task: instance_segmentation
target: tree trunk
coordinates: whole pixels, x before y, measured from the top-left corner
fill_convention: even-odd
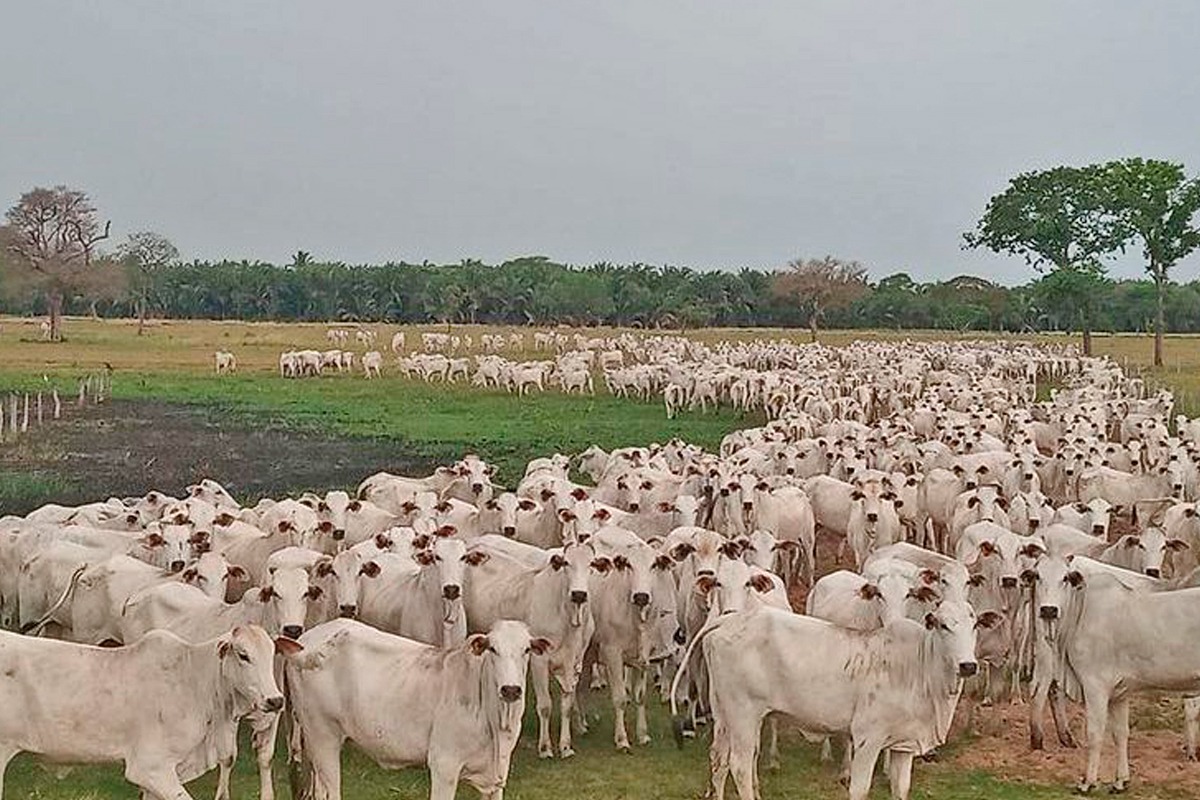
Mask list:
[[[1163,341],[1165,325],[1164,300],[1165,290],[1165,274],[1153,264],[1151,270],[1155,280],[1156,288],[1156,316],[1155,323],[1153,363],[1155,367],[1163,366]]]
[[[140,297],[138,301],[138,327],[137,332],[139,336],[143,335],[146,321],[146,307],[147,305],[145,297]]]
[[[61,340],[61,322],[63,302],[64,299],[61,290],[53,289],[49,292],[48,299],[48,309],[50,320],[50,341],[56,342]]]
[[[1082,322],[1082,330],[1083,356],[1092,356],[1092,332],[1090,319],[1085,317]]]
[[[820,315],[820,310],[819,306],[814,306],[812,313],[809,320],[810,336],[810,343],[817,343],[818,319]]]

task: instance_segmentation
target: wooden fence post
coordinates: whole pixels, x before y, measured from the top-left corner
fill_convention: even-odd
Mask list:
[[[36,397],[36,421],[39,428],[44,424],[44,417],[43,394],[40,390]]]
[[[24,396],[22,425],[21,428],[22,433],[27,432],[29,427],[30,413],[30,397],[27,392]]]
[[[56,388],[52,390],[52,398],[54,407],[53,414],[53,419],[58,420],[61,416],[61,403],[59,395]]]
[[[18,433],[19,420],[18,419],[18,398],[16,394],[10,394],[9,399],[9,410],[10,426],[11,430],[14,435]]]

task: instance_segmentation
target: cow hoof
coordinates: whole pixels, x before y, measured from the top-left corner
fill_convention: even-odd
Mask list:
[[[780,761],[776,760],[771,760],[767,765],[768,771],[772,772],[776,772],[780,771],[781,767]]]
[[[623,744],[617,745],[617,749],[620,753],[625,754],[632,754],[632,747],[627,743]]]
[[[548,748],[539,748],[539,758],[544,759],[550,759],[554,757],[554,753],[552,749]]]
[[[697,736],[694,728],[684,728],[682,731],[682,735],[684,738],[693,739]]]
[[[985,708],[989,708],[993,706],[993,701],[991,697],[986,697],[981,700],[979,705]]]
[[[1060,744],[1065,748],[1074,749],[1078,747],[1078,744],[1071,734],[1066,736],[1060,736],[1059,739]]]
[[[1109,794],[1122,794],[1128,791],[1130,781],[1126,780],[1114,782],[1109,788]]]
[[[923,762],[928,763],[937,763],[940,759],[940,754],[936,748],[928,751],[920,756]]]
[[[1192,762],[1197,762],[1197,753],[1194,751],[1185,751],[1185,757],[1187,761]]]
[[[1075,793],[1083,795],[1090,794],[1093,786],[1085,781],[1082,781],[1074,786]]]
[[[645,735],[638,737],[638,744],[641,746],[645,746],[650,744],[652,740],[649,735]]]
[[[1034,751],[1044,750],[1044,741],[1042,737],[1037,735],[1031,735],[1030,742],[1030,749]]]
[[[575,751],[571,747],[567,747],[561,751],[560,758],[565,759],[573,757],[575,755]]]

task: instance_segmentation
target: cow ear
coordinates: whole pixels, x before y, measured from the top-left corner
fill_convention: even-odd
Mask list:
[[[304,596],[310,600],[318,600],[323,595],[323,591],[322,587],[315,585],[310,585]]]
[[[748,586],[760,593],[767,593],[773,588],[774,584],[768,576],[762,573],[753,575],[748,582]]]
[[[1045,549],[1037,542],[1030,542],[1020,550],[1020,555],[1030,558],[1037,558],[1045,553]]]
[[[374,561],[368,561],[361,566],[359,574],[370,578],[374,578],[379,576],[381,569],[378,563]]]
[[[1129,548],[1135,547],[1140,545],[1140,538],[1136,535],[1126,535],[1123,539],[1123,543],[1124,547]]]
[[[531,640],[529,646],[532,653],[539,656],[544,655],[554,648],[553,643],[549,640],[543,637],[536,637]]]
[[[658,502],[657,508],[660,513],[671,513],[678,510],[671,504],[665,501]]]
[[[555,496],[555,494],[552,490],[548,489],[543,489],[540,494],[541,502],[547,502]]]
[[[523,511],[529,512],[535,510],[536,506],[532,500],[527,499],[523,499],[518,502],[518,508]]]
[[[675,545],[670,551],[670,556],[676,561],[681,561],[696,550],[691,544],[685,542]]]
[[[994,501],[1000,508],[1007,511],[1008,509],[1008,502],[1004,497],[999,497]]]
[[[190,583],[196,580],[199,575],[198,571],[194,568],[185,569],[181,574],[181,580],[186,583]]]
[[[672,569],[675,563],[668,555],[663,554],[656,557],[652,565],[652,568],[657,570],[664,571]]]
[[[939,595],[929,585],[923,585],[911,588],[906,596],[924,603],[931,602],[938,599]]]
[[[851,499],[854,501],[861,500],[864,498],[864,493],[858,490],[854,490],[851,495]]]
[[[938,572],[932,569],[925,568],[918,574],[924,584],[929,585],[936,585],[940,580],[940,576]]]
[[[323,578],[333,574],[334,568],[332,559],[322,559],[316,563],[315,568],[316,576]]]
[[[1032,569],[1025,569],[1020,573],[1019,577],[1022,584],[1026,586],[1032,586],[1037,580],[1037,572]]]
[[[602,574],[607,573],[612,567],[612,560],[603,556],[593,559],[590,565],[591,568]]]
[[[894,508],[901,508],[904,504],[902,500],[893,496],[893,504]]]
[[[231,565],[227,568],[226,575],[226,579],[233,579],[244,580],[247,578],[247,574],[244,568],[238,565]]]
[[[319,523],[317,527],[320,532],[326,534],[332,533],[334,527],[332,521],[324,520]]]
[[[222,639],[218,643],[217,649],[219,658],[224,659],[232,650],[232,642],[226,639]]]
[[[483,655],[488,651],[492,649],[488,637],[483,634],[475,634],[468,638],[466,644],[472,654],[478,657]]]
[[[375,536],[374,542],[377,548],[381,550],[387,550],[391,548],[394,543],[392,539],[385,534],[381,533]]]
[[[567,560],[560,554],[557,553],[551,556],[549,563],[552,568],[557,571],[561,570],[568,565]]]
[[[859,590],[859,596],[864,600],[870,600],[878,598],[880,595],[880,591],[876,585],[869,583],[864,583]]]
[[[720,585],[714,577],[706,575],[697,578],[695,585],[697,591],[701,594],[707,594],[714,588]]]
[[[273,597],[277,596],[272,586],[265,586],[260,589],[258,596],[260,602],[265,603],[269,602]]]
[[[972,509],[980,503],[978,496],[971,496],[967,502],[967,508]]]
[[[274,639],[275,652],[280,655],[287,656],[293,656],[298,654],[304,650],[304,646],[296,640],[281,636]]]
[[[446,538],[454,536],[457,532],[457,528],[452,525],[443,525],[434,532],[437,537]]]
[[[619,571],[624,571],[630,569],[631,565],[627,558],[622,555],[618,555],[613,558],[613,566]]]
[[[285,533],[289,530],[290,525],[287,520],[280,520],[277,526],[277,530],[280,534]]]
[[[976,627],[981,628],[990,629],[995,627],[1001,623],[1002,617],[999,613],[993,610],[988,610],[979,615],[976,621]]]
[[[328,513],[330,510],[328,503],[322,500],[317,505],[317,510],[324,513]]]
[[[1065,580],[1073,587],[1078,588],[1085,585],[1086,582],[1082,573],[1073,570],[1067,573]]]
[[[1166,547],[1173,551],[1179,551],[1190,548],[1190,546],[1185,540],[1175,538],[1177,539],[1171,539],[1166,542]]]
[[[985,576],[981,573],[975,573],[970,576],[967,581],[968,585],[974,587],[978,587],[984,584],[985,580]]]
[[[603,521],[607,521],[611,517],[611,513],[606,509],[601,508],[596,510],[593,515],[593,519],[598,519]]]
[[[357,512],[362,509],[362,505],[361,501],[357,500],[353,500],[347,505],[347,510],[353,512]]]
[[[924,618],[924,623],[927,630],[934,630],[939,627],[940,623],[933,613],[927,613]]]
[[[561,509],[558,513],[561,522],[565,523],[576,520],[577,518],[576,514],[570,509]]]
[[[434,554],[428,551],[421,551],[413,555],[414,560],[421,566],[429,566],[435,563],[436,557]]]
[[[227,512],[223,512],[214,518],[214,524],[223,527],[227,527],[233,524],[236,519],[237,518]]]
[[[996,554],[996,548],[993,542],[989,541],[984,541],[979,543],[979,551],[982,556],[990,556]]]
[[[588,492],[581,487],[577,487],[571,492],[571,496],[578,501],[582,501],[588,499]]]

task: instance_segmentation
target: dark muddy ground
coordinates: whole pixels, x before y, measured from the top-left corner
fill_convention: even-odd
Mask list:
[[[425,474],[435,466],[426,458],[407,454],[403,444],[395,441],[326,436],[221,419],[214,411],[200,407],[148,401],[116,401],[75,413],[17,441],[0,445],[0,481],[25,484],[22,492],[0,492],[7,500],[0,514],[24,514],[45,502],[82,503],[114,496],[134,496],[156,489],[179,497],[186,486],[208,476],[217,480],[242,501],[308,490],[352,489],[366,476],[381,469],[406,474]]]

